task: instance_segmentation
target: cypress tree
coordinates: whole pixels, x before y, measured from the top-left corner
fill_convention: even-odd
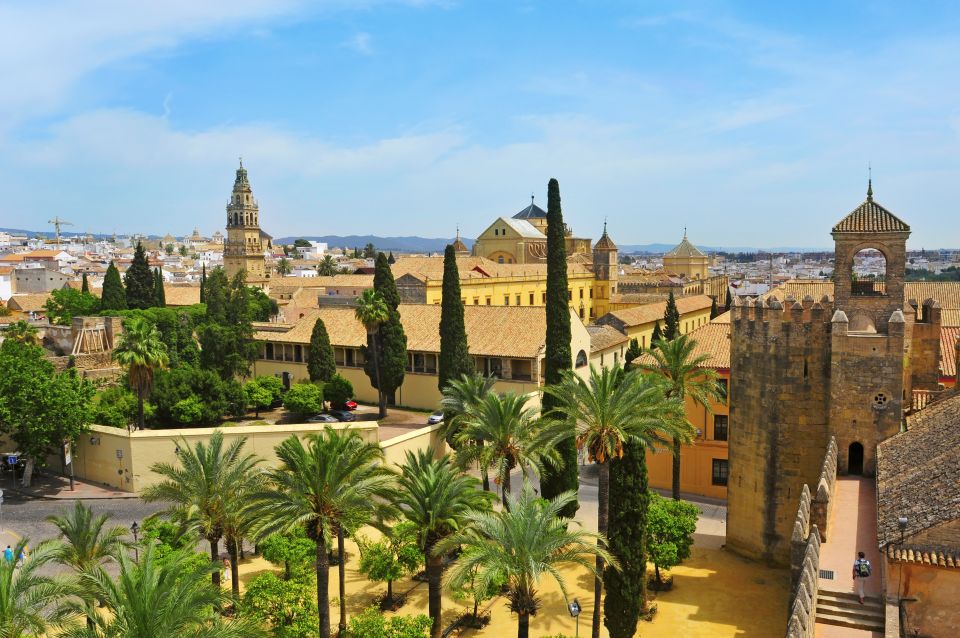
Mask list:
[[[307,367],[310,380],[315,381],[328,382],[336,373],[334,353],[324,322],[319,317],[315,322],[311,335],[309,352],[307,358]]]
[[[154,272],[155,305],[158,307],[166,307],[165,298],[165,293],[162,274],[160,268],[157,268]]]
[[[642,352],[637,338],[631,339],[627,350],[624,355],[625,363],[625,369],[630,370],[632,366],[632,362],[638,357],[641,356]]]
[[[552,385],[559,383],[563,371],[572,368],[571,335],[565,242],[565,227],[563,222],[558,180],[552,178],[548,184],[547,238],[546,329],[544,365],[545,384]],[[551,499],[566,491],[576,492],[578,488],[578,475],[577,456],[574,437],[570,436],[558,448],[563,464],[562,468],[546,467],[542,475],[541,490],[543,497]],[[542,412],[547,415],[555,406],[556,400],[544,395],[542,402]],[[562,513],[566,517],[573,517],[580,505],[575,499]]]
[[[656,320],[654,329],[651,338],[651,349],[657,341],[663,340],[663,334],[658,320],[657,322]]]
[[[474,365],[469,353],[464,320],[464,310],[462,301],[459,275],[455,251],[453,245],[447,245],[445,249],[441,305],[441,315],[439,328],[440,336],[440,347],[438,371],[438,389],[442,392],[451,379],[457,379],[474,371]]]
[[[391,250],[388,259],[388,263],[391,265],[395,264],[396,260]]]
[[[624,447],[624,456],[610,460],[610,500],[618,506],[610,508],[607,537],[609,551],[620,560],[620,570],[607,567],[604,572],[604,623],[608,630],[610,638],[634,638],[639,617],[646,607],[646,554],[647,512],[649,504],[648,478],[643,445],[629,440]]]
[[[726,310],[730,309],[732,305],[732,297],[731,292],[729,287],[728,285],[726,293],[725,306]]]
[[[101,311],[114,310],[123,310],[127,309],[126,297],[123,284],[118,270],[112,260],[108,266],[105,276],[101,296]]]
[[[87,294],[91,293],[90,292],[87,274],[83,273],[82,277],[81,292]]]
[[[710,314],[710,318],[711,320],[715,318],[719,315],[719,312],[716,297],[713,297],[712,300]]]
[[[145,309],[155,305],[156,297],[154,276],[149,267],[145,251],[141,242],[137,243],[133,260],[124,277],[124,282],[126,290],[126,304],[129,309]]]
[[[402,385],[407,363],[406,337],[402,326],[398,309],[400,298],[386,255],[382,252],[377,255],[375,262],[374,289],[381,294],[389,310],[389,319],[380,328],[376,336],[379,345],[378,356],[380,367],[379,379],[382,387],[378,387],[376,371],[373,366],[372,357],[368,357],[365,364],[365,371],[374,387],[382,391],[385,397],[392,398],[398,388]],[[380,416],[385,416],[385,405]]]
[[[205,297],[206,277],[205,262],[202,266],[202,272],[200,282],[200,303],[205,303]]]
[[[664,317],[664,331],[663,335],[666,341],[670,341],[676,338],[680,333],[680,315],[676,305],[675,298],[672,289],[668,297]]]

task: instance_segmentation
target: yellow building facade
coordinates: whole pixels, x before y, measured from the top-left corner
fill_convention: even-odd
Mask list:
[[[479,235],[475,241],[472,252],[474,256],[486,257],[498,263],[513,264],[524,264],[545,262],[546,256],[547,213],[535,204],[532,196],[530,205],[511,217],[499,217]],[[571,228],[565,227],[565,248],[568,256],[580,254],[589,255],[591,251],[591,242],[589,238],[574,237]]]
[[[663,319],[666,308],[666,300],[611,311],[598,318],[595,323],[599,325],[607,325],[616,329],[631,339],[637,339],[640,348],[649,348],[652,344],[652,337],[657,323],[663,328]],[[679,327],[681,334],[687,334],[709,323],[713,300],[704,294],[675,299],[680,318]]]
[[[705,279],[710,275],[708,270],[710,258],[688,240],[685,229],[682,241],[674,248],[666,253],[663,258],[664,269],[671,274],[684,276],[690,279]]]

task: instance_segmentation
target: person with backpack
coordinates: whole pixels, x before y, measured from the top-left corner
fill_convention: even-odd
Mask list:
[[[864,604],[864,589],[865,579],[871,576],[872,571],[872,567],[870,563],[865,557],[865,553],[860,551],[853,565],[853,575],[860,604]]]

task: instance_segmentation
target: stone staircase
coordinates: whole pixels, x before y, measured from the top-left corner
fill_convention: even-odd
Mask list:
[[[851,592],[837,592],[820,589],[817,598],[816,622],[872,632],[884,632],[885,616],[883,603],[878,597],[872,596],[865,597],[865,602],[861,605],[855,593]]]

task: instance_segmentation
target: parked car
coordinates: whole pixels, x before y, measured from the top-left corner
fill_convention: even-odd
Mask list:
[[[347,400],[345,403],[345,409],[351,411],[356,410],[358,405],[355,401],[351,399],[352,400]]]
[[[344,410],[330,410],[329,415],[333,417],[338,421],[343,422],[351,422],[356,420],[355,415],[348,411]]]
[[[307,423],[336,423],[340,420],[329,414],[318,414],[307,419]]]
[[[438,410],[430,415],[427,420],[427,424],[430,425],[438,424],[442,422],[444,418],[444,414],[442,410]]]

